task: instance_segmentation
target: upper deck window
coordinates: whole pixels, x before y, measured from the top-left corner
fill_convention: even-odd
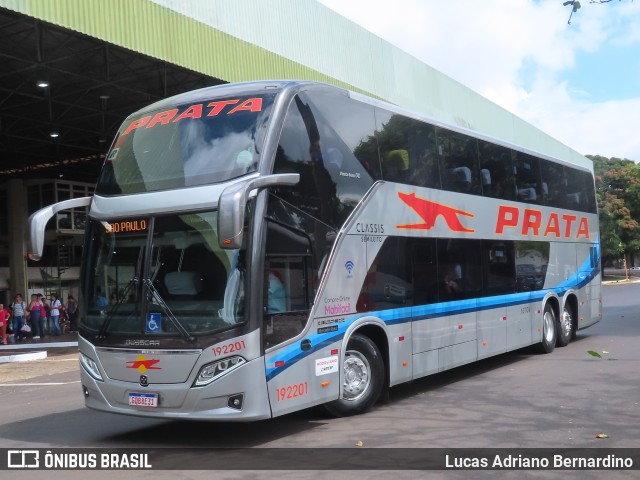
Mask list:
[[[312,91],[298,94],[291,103],[285,119],[274,163],[274,173],[300,173],[300,182],[293,188],[282,188],[272,190],[281,198],[331,227],[340,226],[369,189],[375,180],[380,178],[377,146],[373,137],[375,130],[373,107],[350,99],[343,95],[332,95]],[[369,149],[362,147],[372,145]]]
[[[121,127],[104,164],[96,190],[98,194],[112,195],[138,193],[179,188],[223,182],[256,171],[265,131],[275,94],[205,100],[198,103],[180,105],[142,114],[128,118]]]

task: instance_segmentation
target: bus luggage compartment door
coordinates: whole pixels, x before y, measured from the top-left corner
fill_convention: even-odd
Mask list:
[[[273,416],[277,416],[337,399],[340,391],[340,359],[338,343],[324,346],[315,352],[309,339],[302,339],[282,348],[267,354],[265,360],[268,392]]]

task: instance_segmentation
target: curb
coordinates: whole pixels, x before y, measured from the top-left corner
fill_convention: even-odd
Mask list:
[[[17,354],[10,355],[0,356],[0,364],[24,361],[30,361],[46,359],[47,357],[47,351],[36,351],[38,352],[33,352]]]
[[[7,363],[47,359],[49,349],[78,347],[78,341],[71,341],[69,342],[34,343],[4,345],[0,346],[0,365]]]
[[[0,346],[0,354],[5,351],[10,350],[31,350],[38,349],[59,348],[78,347],[78,341],[71,341],[69,342],[59,342],[37,343],[26,343],[12,344]]]

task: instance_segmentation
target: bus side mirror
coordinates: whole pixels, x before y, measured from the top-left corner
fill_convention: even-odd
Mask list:
[[[48,222],[54,215],[63,210],[88,206],[91,202],[92,197],[84,197],[66,200],[43,208],[35,212],[29,217],[28,222],[27,253],[30,260],[39,261],[42,257],[45,234],[45,228]]]
[[[237,249],[241,247],[243,237],[243,233],[245,210],[247,198],[252,190],[265,188],[273,186],[292,186],[298,184],[301,175],[294,173],[287,174],[277,174],[261,176],[248,181],[232,185],[226,188],[221,194],[218,206],[218,236],[219,246],[224,249]]]

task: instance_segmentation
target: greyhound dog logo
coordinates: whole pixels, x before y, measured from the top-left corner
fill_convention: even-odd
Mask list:
[[[438,217],[442,217],[451,231],[472,233],[476,230],[466,228],[462,223],[459,216],[474,217],[471,213],[417,197],[415,193],[407,194],[399,192],[398,194],[401,200],[410,207],[423,219],[424,223],[400,225],[396,228],[405,229],[414,229],[429,230],[433,228]]]
[[[154,366],[159,363],[161,359],[147,359],[145,356],[141,355],[136,358],[136,361],[129,361],[125,363],[127,363],[126,368],[137,369],[140,373],[144,373],[148,370],[160,370],[161,367]]]

